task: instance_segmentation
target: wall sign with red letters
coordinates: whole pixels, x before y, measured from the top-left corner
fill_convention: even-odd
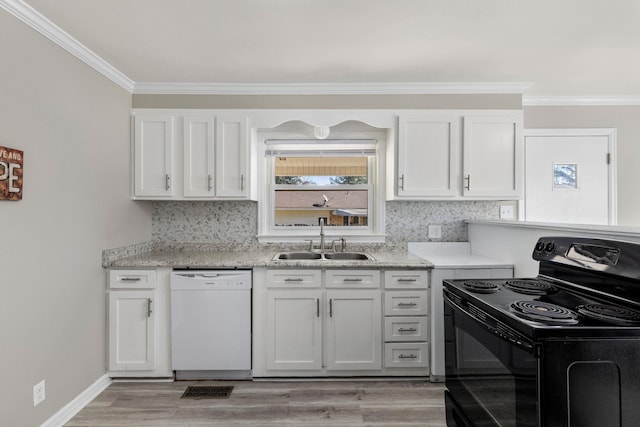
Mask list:
[[[15,149],[0,146],[0,200],[9,200],[16,201],[22,199],[23,175],[23,151]]]

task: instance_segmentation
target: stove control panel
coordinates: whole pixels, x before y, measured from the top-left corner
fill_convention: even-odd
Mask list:
[[[559,237],[541,237],[536,244],[532,255],[533,259],[543,262],[549,262],[573,266],[594,271],[599,271],[635,279],[640,279],[640,244],[631,242],[561,236]]]

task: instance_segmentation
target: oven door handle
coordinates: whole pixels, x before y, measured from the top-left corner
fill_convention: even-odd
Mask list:
[[[495,335],[507,342],[535,354],[534,347],[531,341],[526,338],[505,325],[504,323],[498,321],[488,314],[484,313],[487,318],[492,318],[496,323],[501,325],[501,328],[494,327],[465,308],[453,301],[448,294],[450,292],[445,289],[443,293],[445,302],[459,310],[464,314],[471,318]]]

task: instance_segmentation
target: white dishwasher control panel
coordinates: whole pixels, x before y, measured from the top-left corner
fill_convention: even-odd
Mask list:
[[[246,270],[242,271],[228,270],[218,270],[216,271],[174,271],[172,275],[171,289],[193,289],[193,290],[214,288],[217,289],[251,289],[251,272]]]

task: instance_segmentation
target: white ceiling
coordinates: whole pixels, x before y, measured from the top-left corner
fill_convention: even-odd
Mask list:
[[[296,84],[451,83],[529,83],[525,97],[640,97],[640,0],[223,0],[25,0],[28,4],[135,83]],[[2,0],[0,3],[22,3],[22,0]]]

